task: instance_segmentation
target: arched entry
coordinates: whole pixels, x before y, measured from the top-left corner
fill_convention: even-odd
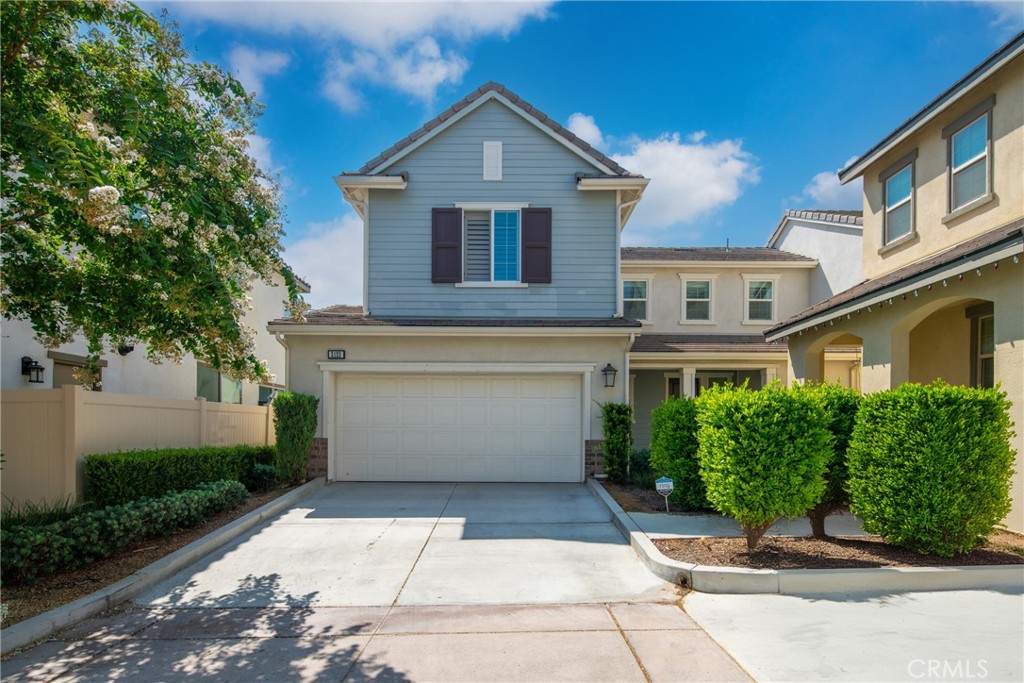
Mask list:
[[[802,379],[808,382],[837,382],[843,386],[861,390],[861,371],[863,355],[863,341],[861,337],[850,333],[841,331],[823,335],[812,343],[804,353],[804,363]]]
[[[940,379],[950,384],[966,385],[991,384],[993,365],[994,316],[992,302],[981,299],[964,297],[945,297],[916,309],[900,320],[892,329],[891,387],[905,382],[928,383]]]

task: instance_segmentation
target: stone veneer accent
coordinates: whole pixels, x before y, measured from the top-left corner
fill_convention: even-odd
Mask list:
[[[598,475],[604,476],[604,457],[603,448],[604,440],[586,440],[585,445],[585,476],[588,478]]]
[[[328,451],[328,442],[327,438],[315,437],[309,452],[307,464],[307,475],[311,478],[326,477],[328,469],[327,455]]]

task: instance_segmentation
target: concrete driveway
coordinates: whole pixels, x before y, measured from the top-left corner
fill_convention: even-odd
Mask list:
[[[609,519],[609,515],[583,484],[399,484],[333,483],[305,499],[268,524],[243,537],[143,596],[138,602],[150,606],[198,607],[203,606],[244,607],[288,605],[362,606],[581,603],[616,601],[671,601],[677,599],[676,589],[648,572]]]
[[[121,612],[88,622],[3,662],[3,680],[8,681],[354,681],[750,681],[745,671],[680,608],[678,589],[649,573],[610,522],[608,512],[583,485],[377,484],[337,483],[307,497],[281,515],[150,591]]]

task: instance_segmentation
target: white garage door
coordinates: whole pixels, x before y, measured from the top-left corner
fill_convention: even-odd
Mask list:
[[[479,375],[353,376],[343,375],[337,379],[335,426],[336,477],[341,480],[387,481],[575,482],[582,479],[581,377],[570,375],[483,376]]]

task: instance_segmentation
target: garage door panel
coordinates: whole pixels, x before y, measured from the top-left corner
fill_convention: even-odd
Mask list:
[[[582,474],[581,381],[579,376],[440,375],[404,376],[340,376],[336,382],[336,477],[345,480],[446,481],[579,481]]]

